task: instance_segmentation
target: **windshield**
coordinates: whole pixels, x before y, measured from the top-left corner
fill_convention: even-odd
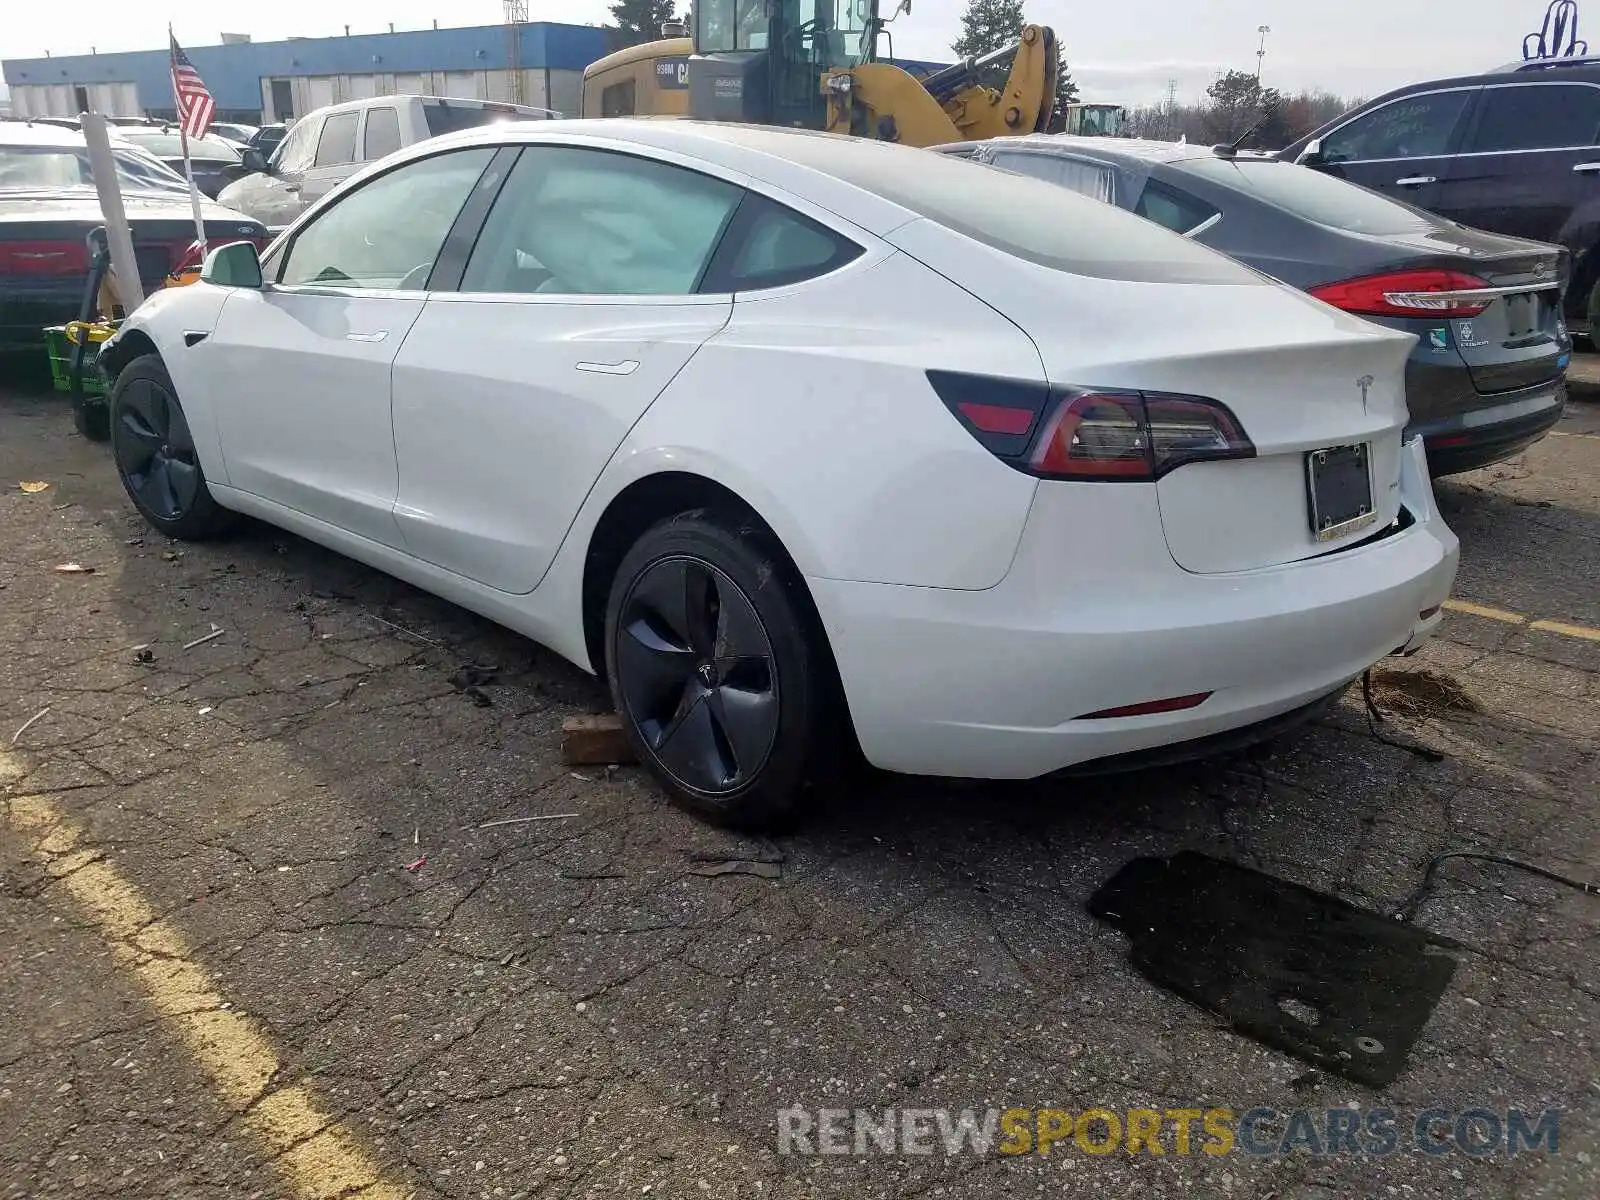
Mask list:
[[[176,158],[182,155],[182,139],[176,134],[124,131],[123,137],[162,158]],[[189,152],[192,159],[217,159],[234,162],[239,161],[240,156],[236,148],[221,139],[210,136],[188,140]]]
[[[826,70],[854,66],[873,57],[869,21],[877,7],[874,0],[701,0],[693,6],[696,52],[707,53],[767,49],[769,40],[769,4],[787,44],[784,48],[788,58],[802,58]]]
[[[1268,204],[1319,224],[1360,234],[1395,234],[1413,231],[1428,224],[1430,219],[1407,205],[1319,171],[1279,161],[1239,159],[1201,158],[1172,164],[1175,169],[1250,195]]]
[[[51,189],[93,186],[93,179],[86,148],[0,146],[0,191]],[[156,160],[130,152],[114,151],[120,186],[135,191],[187,191],[187,185],[181,177]]]

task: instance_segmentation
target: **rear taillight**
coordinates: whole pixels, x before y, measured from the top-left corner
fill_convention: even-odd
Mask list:
[[[1013,468],[1041,477],[1087,481],[1150,481],[1190,462],[1255,457],[1255,447],[1227,407],[1210,399],[1161,393],[1059,389],[1018,381],[930,370],[927,377],[948,408],[979,442]]]
[[[0,272],[11,275],[36,276],[81,276],[87,273],[89,266],[89,254],[86,244],[80,240],[51,240],[47,241],[0,241]]]
[[[1483,279],[1461,272],[1435,269],[1399,272],[1368,276],[1327,284],[1310,290],[1311,295],[1342,310],[1361,315],[1408,317],[1470,318],[1480,315],[1493,302],[1494,294],[1483,295],[1492,286]]]

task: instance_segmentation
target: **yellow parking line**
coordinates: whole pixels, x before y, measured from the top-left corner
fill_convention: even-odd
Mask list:
[[[1591,641],[1600,641],[1600,629],[1560,622],[1551,620],[1542,619],[1531,622],[1529,628],[1537,630],[1542,630]]]
[[[298,1200],[358,1197],[364,1200],[404,1200],[413,1190],[384,1181],[380,1166],[304,1084],[273,1084],[281,1064],[268,1038],[253,1019],[228,1006],[205,969],[195,963],[182,933],[154,912],[134,885],[84,841],[82,829],[44,796],[26,796],[9,800],[9,818],[20,831],[38,838],[40,850],[50,855],[49,874],[106,941],[120,963],[131,971],[226,1105],[264,1147]],[[0,777],[22,773],[16,761],[0,750]]]
[[[1533,630],[1549,632],[1590,641],[1600,641],[1600,629],[1551,619],[1535,619],[1514,612],[1453,599],[1444,601],[1443,607],[1447,610],[1514,625],[1524,625]]]
[[[1560,437],[1573,437],[1600,440],[1600,433],[1595,433],[1575,431],[1550,431],[1549,436]]]
[[[1463,613],[1510,624],[1526,624],[1529,618],[1513,612],[1452,599],[1444,602],[1443,606],[1446,610]]]

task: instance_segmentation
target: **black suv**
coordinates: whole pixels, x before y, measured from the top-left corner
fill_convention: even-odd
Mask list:
[[[1570,325],[1600,339],[1600,56],[1518,63],[1487,74],[1417,84],[1388,93],[1348,112],[1281,152],[1280,157],[1333,174],[1477,228],[1565,246],[1572,254],[1572,273],[1565,306]]]

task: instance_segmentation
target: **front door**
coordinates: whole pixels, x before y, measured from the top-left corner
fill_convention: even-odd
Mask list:
[[[383,544],[400,545],[392,511],[397,485],[390,402],[392,364],[424,306],[428,280],[449,229],[495,151],[490,147],[435,154],[378,176],[327,209],[299,231],[265,264],[270,282],[261,292],[240,292],[225,309],[209,341],[224,348],[235,378],[218,382],[217,419],[231,485]]]
[[[1486,87],[1461,153],[1453,159],[1437,202],[1437,212],[1465,224],[1504,234],[1553,243],[1560,241],[1571,214],[1600,198],[1600,86],[1585,83],[1523,82]]]
[[[574,147],[530,146],[523,150],[478,237],[457,293],[433,293],[395,362],[393,414],[400,483],[396,515],[409,551],[427,561],[507,593],[526,593],[541,580],[590,489],[629,430],[703,343],[724,326],[732,311],[730,294],[700,295],[696,289],[712,250],[743,193],[738,184],[650,158]]]
[[[1440,181],[1446,176],[1478,88],[1470,86],[1403,96],[1355,118],[1322,138],[1319,169],[1423,208],[1433,209],[1440,195]]]

